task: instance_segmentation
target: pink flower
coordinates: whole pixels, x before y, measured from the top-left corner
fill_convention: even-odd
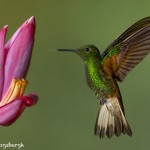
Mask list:
[[[25,91],[28,81],[27,82],[26,77],[30,64],[30,63],[34,41],[35,27],[35,19],[36,18],[32,17],[31,18],[24,22],[20,27],[14,34],[7,43],[6,45],[4,44],[7,30],[7,26],[3,27],[0,31],[0,125],[6,126],[10,125],[21,115],[25,108],[29,106],[32,106],[37,103],[38,97],[36,94],[32,93],[28,95],[24,96],[23,95]]]

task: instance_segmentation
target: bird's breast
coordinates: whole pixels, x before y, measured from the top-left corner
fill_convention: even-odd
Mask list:
[[[110,77],[104,72],[97,68],[92,67],[90,68],[91,67],[86,67],[85,70],[85,74],[87,83],[90,88],[94,93],[98,99],[106,97],[112,94],[113,90],[113,88],[111,84],[113,84],[113,82],[112,82]]]

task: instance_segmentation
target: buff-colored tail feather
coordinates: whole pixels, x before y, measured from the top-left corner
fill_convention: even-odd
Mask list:
[[[130,127],[126,119],[124,114],[123,113],[118,101],[118,98],[114,97],[116,98],[107,99],[105,103],[101,105],[98,113],[95,128],[95,135],[99,135],[102,139],[106,134],[108,138],[110,138],[115,134],[116,136],[120,136],[121,133],[128,134],[130,136],[132,136],[132,132]]]

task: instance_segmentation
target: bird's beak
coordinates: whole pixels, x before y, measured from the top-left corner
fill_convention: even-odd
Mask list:
[[[57,49],[57,51],[61,51],[72,52],[76,52],[76,50],[74,49]]]

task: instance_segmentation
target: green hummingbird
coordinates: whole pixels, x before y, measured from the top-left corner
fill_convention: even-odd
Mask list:
[[[80,56],[83,61],[85,66],[85,70],[86,80],[89,87],[93,92],[99,101],[99,109],[95,125],[95,135],[99,135],[100,139],[106,136],[110,138],[114,135],[118,136],[122,133],[127,135],[132,136],[132,131],[126,119],[121,94],[118,86],[117,81],[122,82],[130,71],[138,64],[142,61],[145,56],[150,52],[150,16],[137,22],[130,27],[124,32],[113,42],[107,47],[105,51],[101,54],[97,47],[93,45],[88,45],[81,47],[77,49],[56,49],[59,51],[66,51],[73,52]]]

